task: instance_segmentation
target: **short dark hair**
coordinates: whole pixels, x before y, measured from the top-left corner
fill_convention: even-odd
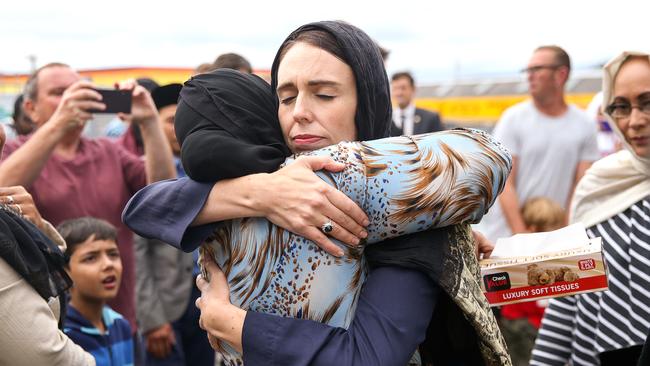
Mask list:
[[[92,217],[81,217],[64,221],[57,226],[57,230],[65,241],[67,247],[65,252],[66,258],[70,258],[79,244],[83,243],[89,239],[98,240],[111,240],[117,242],[117,229],[111,224],[104,220]]]
[[[562,48],[556,45],[544,45],[535,49],[535,52],[546,50],[554,52],[555,58],[555,64],[558,66],[566,66],[570,73],[571,67],[571,63],[570,58],[567,52]]]
[[[408,79],[409,82],[412,87],[415,87],[415,82],[413,77],[411,73],[409,72],[403,71],[405,72],[397,72],[392,75],[391,80],[391,81],[395,81],[399,79],[404,78]]]
[[[219,55],[213,63],[213,69],[219,69],[223,68],[246,71],[248,73],[252,73],[252,68],[250,63],[247,59],[240,55],[235,53],[226,53]]]
[[[38,94],[38,78],[41,72],[46,69],[54,67],[63,67],[70,68],[70,66],[66,64],[58,62],[53,62],[45,65],[37,69],[31,74],[27,80],[23,90],[23,94],[24,98],[29,100],[36,101]]]

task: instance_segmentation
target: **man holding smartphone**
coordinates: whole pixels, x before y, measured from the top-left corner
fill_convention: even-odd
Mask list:
[[[23,105],[26,113],[36,125],[36,132],[7,143],[0,169],[0,187],[19,185],[26,187],[44,218],[56,225],[65,220],[86,216],[105,219],[118,228],[118,243],[124,266],[122,284],[116,298],[109,305],[127,318],[135,332],[135,265],[132,234],[120,219],[122,210],[131,195],[147,184],[160,180],[175,177],[172,153],[161,128],[157,111],[149,93],[134,82],[126,82],[119,85],[119,89],[130,91],[132,95],[131,114],[119,114],[120,118],[127,119],[140,126],[146,152],[144,160],[106,139],[89,139],[81,136],[85,123],[93,117],[91,111],[103,111],[107,107],[91,82],[81,79],[80,75],[67,65],[53,62],[40,68],[30,76],[25,87]],[[0,197],[3,203],[10,203],[12,197]]]

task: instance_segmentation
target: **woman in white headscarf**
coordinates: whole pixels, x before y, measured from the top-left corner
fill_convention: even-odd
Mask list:
[[[649,53],[624,52],[605,65],[603,83],[603,109],[611,126],[623,143],[624,149],[597,162],[590,168],[577,186],[571,210],[571,222],[584,222],[590,237],[602,237],[604,255],[609,271],[609,291],[552,299],[547,310],[532,354],[531,365],[635,365],[650,328],[650,63]]]

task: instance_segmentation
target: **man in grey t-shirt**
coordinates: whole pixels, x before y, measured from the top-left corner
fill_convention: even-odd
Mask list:
[[[531,58],[526,69],[531,99],[513,106],[504,112],[493,133],[495,137],[505,144],[510,150],[513,156],[513,168],[504,190],[497,203],[484,218],[481,227],[488,238],[493,241],[497,239],[526,231],[520,210],[525,201],[531,198],[540,196],[552,199],[567,210],[575,186],[592,163],[599,158],[596,137],[596,127],[583,112],[565,101],[564,88],[570,72],[570,58],[564,50],[556,46],[543,46],[536,49]]]

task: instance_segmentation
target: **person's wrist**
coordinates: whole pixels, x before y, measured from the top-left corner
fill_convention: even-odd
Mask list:
[[[269,180],[272,174],[266,173],[259,173],[248,176],[248,184],[250,189],[244,190],[244,192],[248,192],[245,202],[247,207],[255,217],[268,217],[271,211],[268,201],[268,193],[267,189],[269,184]]]
[[[143,128],[150,128],[155,127],[159,124],[157,115],[153,115],[151,116],[135,119],[132,121],[137,124]]]
[[[35,217],[37,218],[34,218],[34,222],[33,222],[36,227],[43,232],[44,232],[48,229],[47,228],[43,219],[39,217]]]
[[[237,345],[241,344],[241,339],[244,321],[246,316],[246,311],[228,302],[219,307],[219,316],[212,322],[215,327],[208,326],[208,332],[217,338],[230,344],[237,347]]]
[[[61,117],[55,115],[48,121],[40,127],[45,135],[56,140],[61,139],[67,132],[66,126],[65,124],[69,121],[66,121]]]

